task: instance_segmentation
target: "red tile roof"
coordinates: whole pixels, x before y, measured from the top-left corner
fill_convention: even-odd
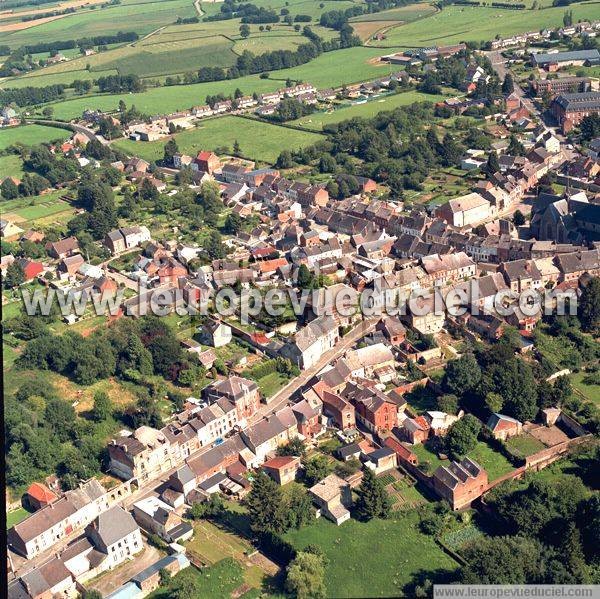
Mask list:
[[[264,462],[263,467],[274,469],[280,469],[291,464],[295,462],[299,462],[299,458],[292,456],[278,456]]]
[[[27,494],[41,503],[49,503],[57,499],[57,495],[49,489],[44,485],[37,482],[33,482],[27,490]]]

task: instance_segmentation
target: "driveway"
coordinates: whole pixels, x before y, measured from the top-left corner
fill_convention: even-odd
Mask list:
[[[88,585],[83,585],[87,588],[96,590],[105,596],[111,593],[128,581],[134,576],[160,559],[163,555],[160,551],[151,545],[145,544],[145,550],[140,554],[136,555],[134,559],[118,566],[115,570],[107,572],[103,574]]]

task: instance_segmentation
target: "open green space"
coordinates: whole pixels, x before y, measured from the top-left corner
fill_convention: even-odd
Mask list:
[[[9,154],[10,155],[0,156],[0,180],[7,176],[15,177],[20,179],[23,174],[23,161],[19,155]]]
[[[35,145],[56,140],[63,140],[70,136],[71,132],[65,129],[34,124],[29,125],[0,129],[0,151],[8,147],[17,143],[25,145]]]
[[[31,512],[29,512],[22,507],[12,511],[6,513],[6,528],[8,529],[14,526],[29,516]]]
[[[495,451],[486,443],[479,441],[474,449],[466,455],[474,460],[487,471],[489,480],[492,481],[509,472],[513,469],[512,464],[501,454]],[[440,459],[437,454],[432,448],[430,443],[411,446],[412,451],[416,454],[419,460],[419,465],[427,474],[433,474],[439,466],[445,466],[449,465],[450,461]]]
[[[264,397],[270,397],[276,393],[290,381],[285,376],[277,372],[273,372],[261,378],[256,381],[259,387],[261,392]]]
[[[321,131],[324,125],[335,123],[350,119],[359,117],[366,118],[371,118],[380,112],[385,111],[393,110],[398,107],[407,105],[417,102],[431,101],[430,102],[440,101],[440,96],[414,91],[408,91],[394,94],[377,97],[365,103],[357,103],[324,112],[315,113],[291,122],[294,124],[310,130]]]
[[[350,18],[350,23],[380,21],[398,21],[406,23],[433,13],[436,9],[430,4],[424,2],[419,4],[412,4],[405,6],[391,9],[374,13],[366,14]]]
[[[59,198],[64,195],[64,191],[55,191],[50,193],[37,196],[19,198],[2,203],[2,210],[4,214],[15,215],[23,220],[18,224],[23,225],[23,221],[32,221],[48,217],[63,212],[73,212],[73,208],[66,202]]]
[[[374,519],[365,523],[352,519],[338,526],[322,517],[316,523],[288,533],[284,537],[300,550],[311,544],[319,545],[328,559],[325,576],[328,596],[349,597],[401,596],[404,585],[412,583],[419,572],[436,570],[451,573],[458,565],[437,546],[432,537],[424,535],[419,529],[419,516],[412,510],[386,520]]]
[[[321,137],[314,133],[300,131],[258,121],[231,116],[202,121],[200,126],[174,136],[181,152],[194,155],[201,150],[213,150],[226,147],[231,150],[235,141],[239,143],[242,156],[264,162],[274,163],[282,149],[287,148],[291,150],[310,145]],[[150,161],[162,157],[166,139],[153,142],[137,142],[130,140],[119,140],[113,145],[132,155],[136,155]]]
[[[505,444],[517,455],[524,457],[531,455],[545,449],[545,445],[540,441],[534,437],[528,434],[524,434],[508,439]]]
[[[497,35],[506,36],[533,30],[561,26],[564,14],[564,7],[548,8],[541,10],[508,10],[484,7],[448,6],[439,12],[424,19],[393,28],[386,33],[386,39],[379,42],[373,42],[374,46],[389,47],[387,46],[417,47],[452,44],[464,41],[489,41]],[[568,9],[573,11],[573,21],[598,19],[598,5],[594,3],[571,4]]]
[[[600,385],[590,381],[594,374],[589,372],[583,372],[573,373],[570,378],[573,386],[576,391],[587,399],[593,402],[600,407]],[[597,374],[596,374],[596,381],[598,376]]]
[[[176,585],[180,585],[182,580],[194,580],[194,588],[197,592],[196,596],[205,599],[221,599],[225,597],[230,597],[233,592],[244,584],[243,568],[237,561],[231,558],[226,558],[210,567],[199,570],[192,566],[187,568],[172,578],[168,585],[161,587],[148,596],[153,599],[169,599],[174,596],[172,590]]]

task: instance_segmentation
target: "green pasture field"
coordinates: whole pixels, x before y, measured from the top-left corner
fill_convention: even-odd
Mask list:
[[[407,91],[370,100],[366,103],[344,107],[328,112],[323,112],[315,113],[291,122],[294,124],[310,130],[321,131],[324,125],[335,123],[358,117],[366,118],[370,118],[383,111],[389,111],[401,106],[405,106],[417,102],[434,102],[440,100],[440,96],[413,91]]]
[[[8,176],[12,176],[20,179],[23,174],[23,161],[19,155],[9,154],[10,155],[0,156],[0,180]]]
[[[227,146],[231,150],[236,139],[240,145],[241,154],[245,157],[268,163],[273,163],[283,148],[294,149],[310,145],[320,139],[320,135],[310,132],[304,132],[258,121],[232,116],[202,121],[199,127],[174,135],[181,152],[194,155],[201,150],[213,150],[219,147]],[[152,161],[162,157],[166,139],[153,142],[137,142],[129,140],[117,140],[114,145],[129,154],[139,156],[147,160]]]
[[[350,19],[350,23],[377,21],[398,21],[407,23],[435,12],[435,8],[426,2],[419,4],[414,4],[369,14],[359,15]]]
[[[113,7],[99,8],[93,10],[79,11],[56,20],[18,31],[2,33],[2,42],[13,48],[25,45],[56,40],[76,39],[106,34],[113,34],[120,30],[135,31],[141,35],[146,34],[161,26],[171,24],[179,17],[191,17],[197,14],[191,0],[162,0],[158,2],[141,2],[128,2]]]
[[[34,145],[59,139],[63,140],[70,136],[71,132],[65,129],[45,126],[34,124],[29,125],[0,129],[0,151],[18,142],[24,145]]]
[[[417,47],[452,44],[464,41],[489,41],[497,35],[504,36],[561,25],[564,14],[564,7],[549,8],[541,10],[508,10],[483,7],[449,6],[424,20],[401,25],[386,32],[386,39],[379,42],[373,42],[373,46],[386,47],[390,46]],[[594,3],[569,5],[569,10],[573,10],[573,21],[596,19],[599,13],[598,5]]]
[[[232,50],[233,43],[225,38],[213,37],[210,44],[200,45],[193,42],[173,42],[164,46],[142,46],[129,56],[106,63],[102,68],[115,69],[122,75],[133,74],[143,77],[148,77],[195,71],[204,66],[225,67],[231,66],[237,57]],[[104,72],[99,72],[96,76],[102,76]]]
[[[22,507],[17,509],[6,513],[6,526],[7,530],[14,526],[22,521],[30,515],[30,513]]]
[[[49,72],[48,69],[41,69],[25,76],[17,78],[5,80],[2,84],[8,88],[21,88],[30,86],[35,87],[41,87],[58,84],[70,84],[76,80],[93,80],[103,76],[114,75],[118,74],[117,69],[109,70],[104,70],[100,73],[83,69],[63,72]]]
[[[328,596],[349,597],[401,596],[404,585],[414,582],[414,578],[420,571],[431,570],[434,563],[435,569],[451,573],[456,569],[457,563],[439,548],[432,537],[421,533],[419,529],[419,517],[415,510],[396,515],[386,520],[376,519],[363,523],[352,519],[338,526],[322,517],[313,524],[288,533],[284,536],[298,551],[310,544],[319,545],[328,559],[325,576]]]

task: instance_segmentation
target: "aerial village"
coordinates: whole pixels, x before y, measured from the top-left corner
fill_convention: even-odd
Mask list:
[[[20,287],[49,289],[75,301],[124,295],[116,313],[99,320],[90,310],[55,317],[53,330],[83,331],[81,351],[103,332],[140,329],[138,354],[151,352],[155,370],[144,370],[133,358],[90,380],[119,377],[141,387],[145,376],[159,374],[169,385],[144,391],[163,406],[158,414],[139,399],[137,411],[124,414],[102,449],[101,474],[87,478],[68,470],[31,482],[14,504],[28,515],[8,529],[9,597],[101,597],[134,599],[169,588],[187,568],[204,568],[231,554],[229,544],[217,558],[202,553],[203,539],[212,533],[241,538],[247,550],[239,560],[245,570],[277,577],[292,559],[281,547],[294,545],[288,536],[317,518],[343,532],[355,520],[383,517],[385,510],[421,514],[421,524],[440,515],[431,506],[445,505],[444,519],[461,531],[471,513],[493,513],[498,489],[552,468],[591,443],[600,424],[599,410],[571,388],[600,357],[592,323],[580,312],[562,318],[516,306],[520,293],[560,293],[579,305],[598,301],[600,268],[600,97],[598,80],[585,74],[586,68],[600,64],[598,49],[554,50],[551,40],[595,38],[598,22],[493,40],[484,61],[462,44],[381,56],[397,72],[360,85],[320,91],[309,83],[295,83],[272,93],[219,99],[183,112],[121,123],[117,115],[86,109],[68,140],[35,151],[49,188],[77,206],[75,221],[63,237],[2,216],[2,239],[13,252],[2,255],[3,280],[14,295]],[[282,104],[321,107],[343,98],[365,98],[406,86],[433,85],[446,60],[461,63],[465,75],[454,92],[414,117],[431,120],[429,178],[398,195],[390,176],[343,168],[358,155],[340,129],[331,131],[336,170],[309,171],[311,162],[289,147],[274,164],[260,164],[232,153],[202,149],[189,155],[176,148],[177,133],[226,112],[271,118]],[[360,310],[347,315],[336,302],[338,295],[354,306],[367,290],[380,299],[420,292],[445,299],[459,291],[469,296],[476,281],[479,295],[460,316],[444,311],[400,314]],[[211,298],[222,289],[313,293],[301,312],[242,319],[235,306],[226,316],[218,313]],[[29,366],[64,374],[70,367],[51,357],[58,351],[45,335],[23,338],[16,317],[5,330]],[[257,522],[252,495],[273,487],[292,515],[301,503],[305,512],[285,535]],[[112,150],[111,129],[140,145],[163,140],[166,154],[155,162]],[[174,344],[158,348],[150,329],[162,330],[145,309],[156,295],[173,299],[165,306]],[[449,120],[477,118],[487,143],[453,129],[455,156],[432,128],[449,131]],[[364,497],[370,488],[384,489],[387,507],[370,513]],[[107,185],[119,198],[119,209],[93,206]],[[25,181],[9,176],[1,183],[2,195],[23,193]],[[208,308],[201,316],[179,314],[179,304],[193,301]],[[235,515],[251,518],[252,533],[235,530]],[[494,302],[499,293],[515,308],[503,316]],[[481,92],[495,81],[503,89],[495,100]],[[6,125],[15,124],[16,113],[8,106],[2,113]],[[69,162],[68,179],[48,175]],[[239,584],[240,596],[253,587],[245,577]],[[531,52],[529,45],[546,43],[546,52]],[[96,210],[117,214],[104,222]],[[95,397],[92,418],[102,411]],[[70,373],[84,385],[82,372]]]

